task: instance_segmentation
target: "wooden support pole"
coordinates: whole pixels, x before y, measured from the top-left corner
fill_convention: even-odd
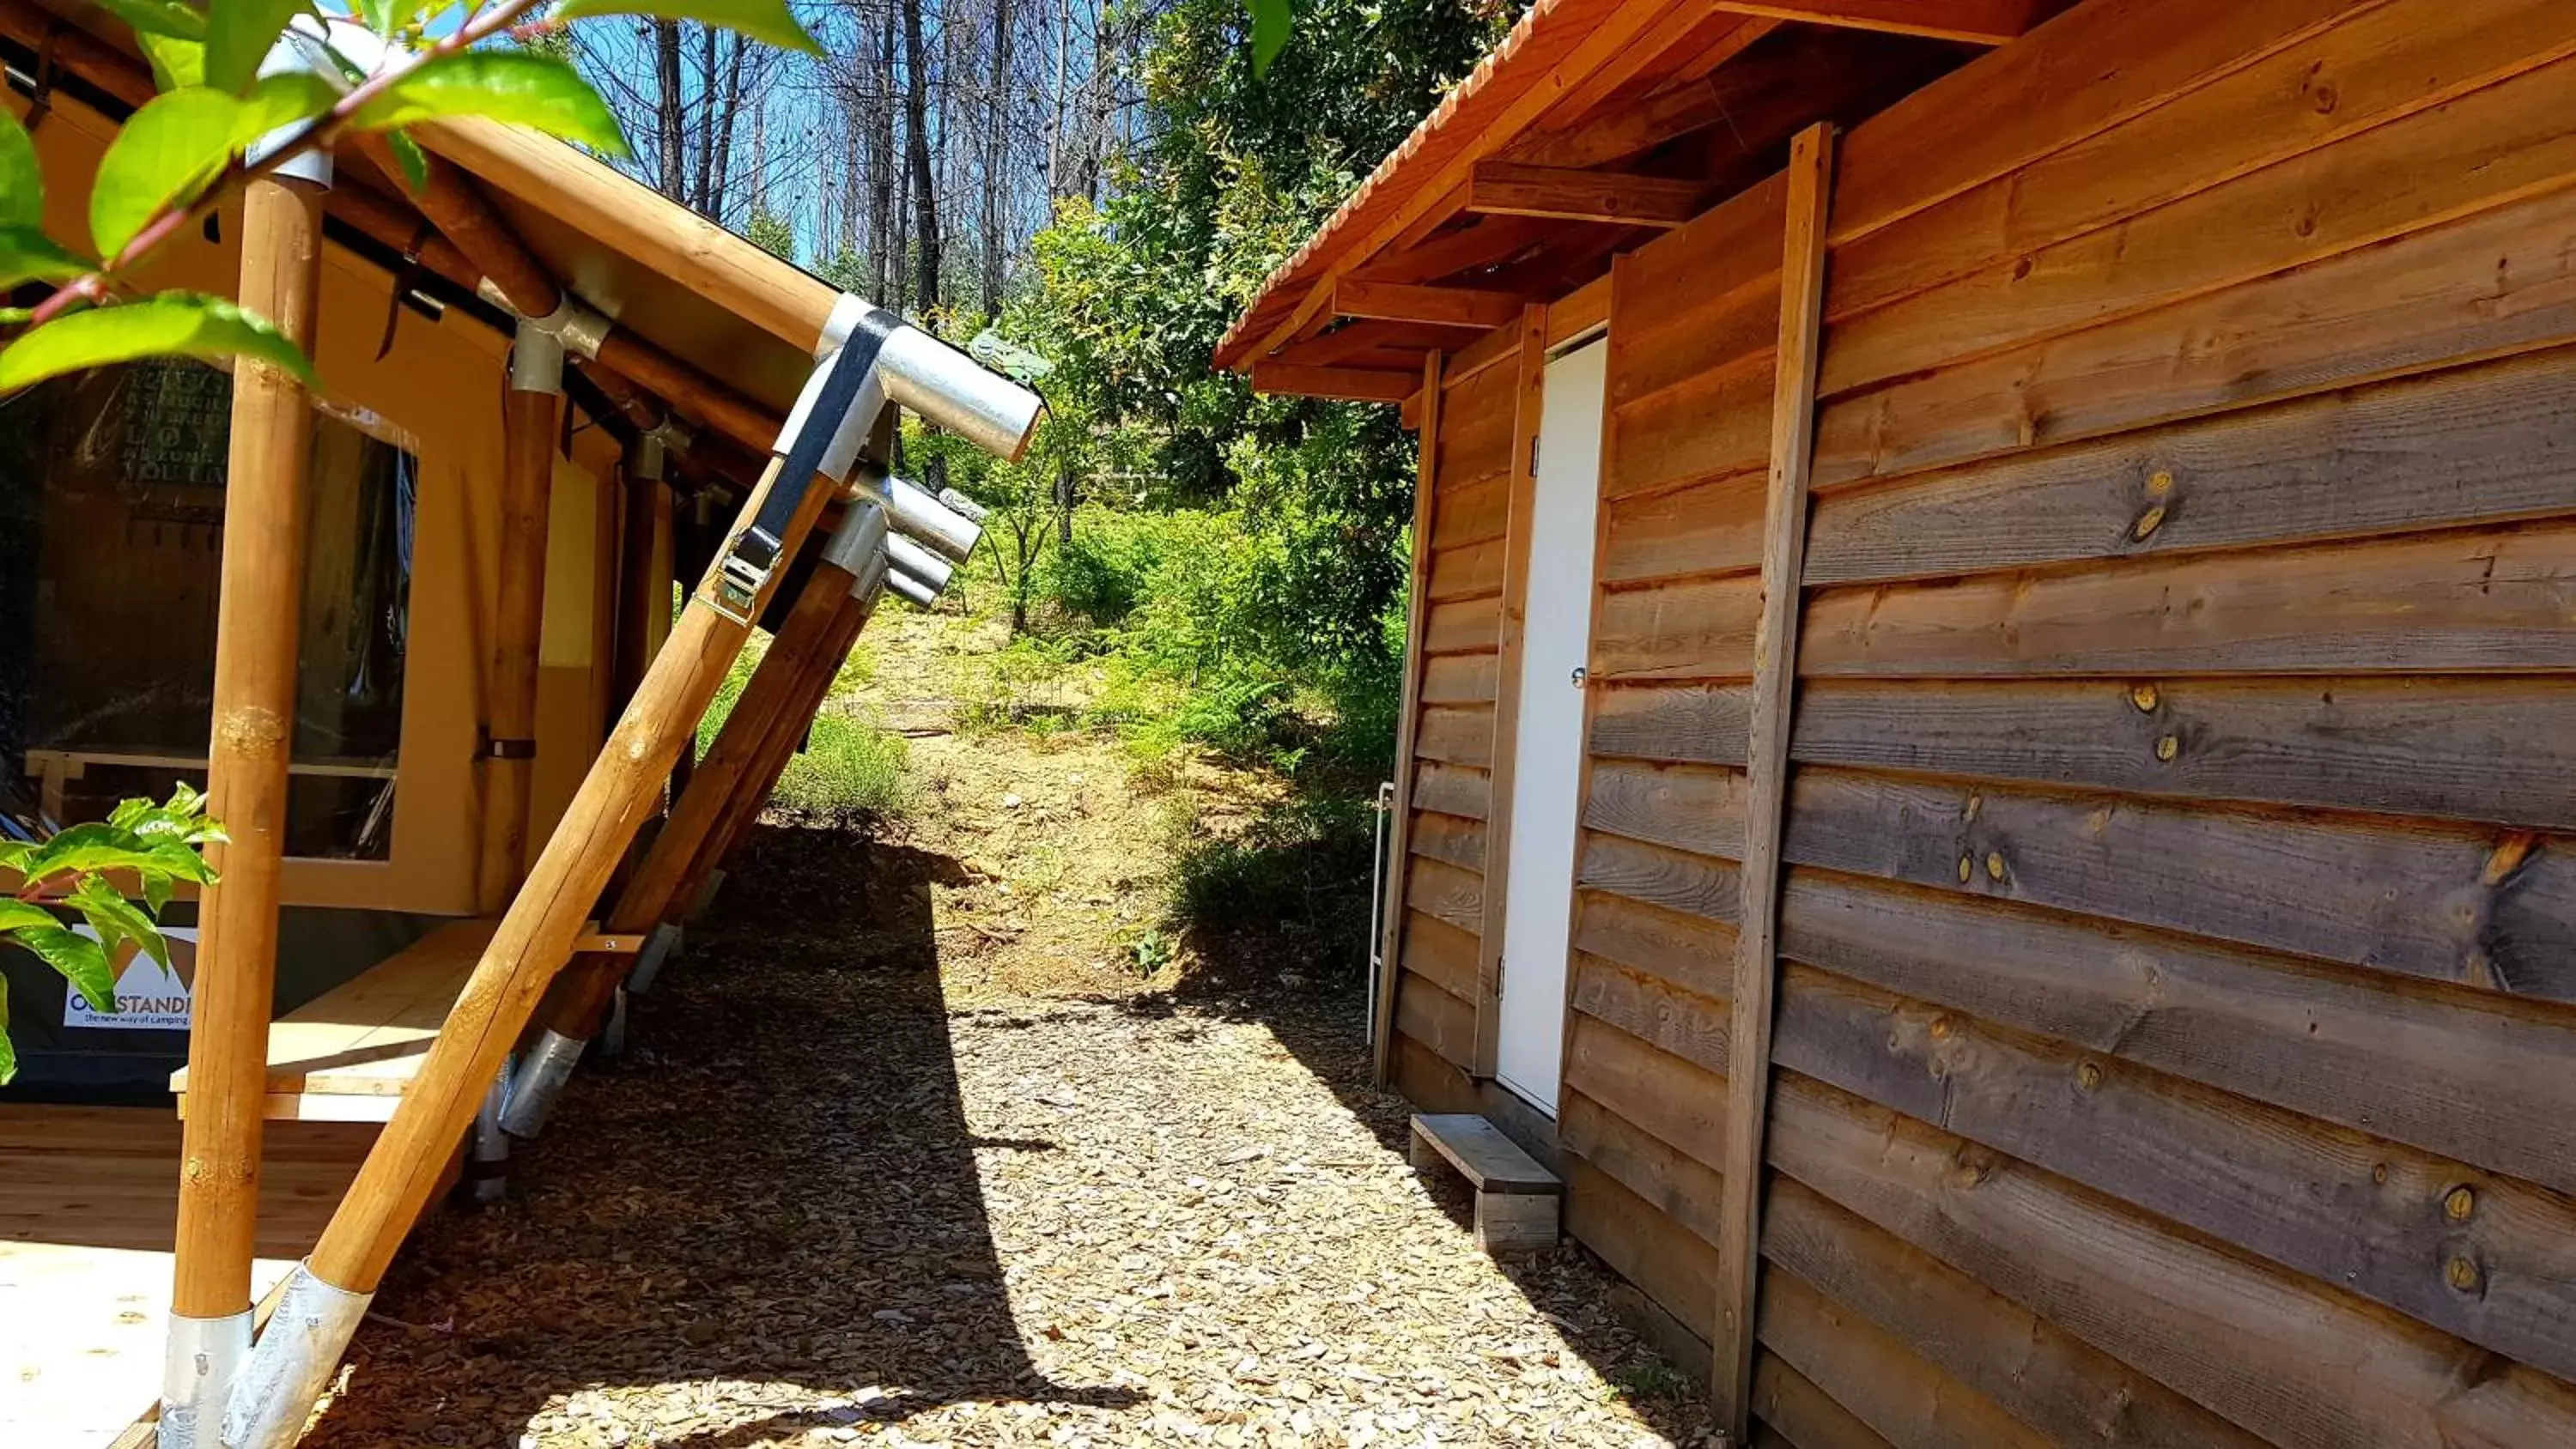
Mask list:
[[[184,1125],[175,1245],[174,1320],[240,1320],[239,1348],[247,1349],[282,866],[286,842],[308,518],[312,414],[306,389],[291,373],[245,356],[235,366],[224,513],[208,771],[210,810],[232,837],[207,852],[221,877],[203,893],[189,1060],[191,1108]],[[250,183],[243,199],[239,301],[309,351],[315,330],[324,186],[302,179],[268,178]],[[174,1344],[190,1326],[173,1323]]]
[[[711,579],[692,600],[636,691],[505,915],[410,1086],[307,1260],[311,1277],[343,1297],[373,1294],[404,1237],[433,1194],[448,1157],[471,1122],[488,1087],[584,929],[585,918],[751,630],[713,606]],[[835,487],[819,475],[791,480],[804,493],[780,543],[789,557],[802,543]],[[782,486],[783,459],[774,459],[742,515],[753,518],[768,491]],[[306,1403],[263,1405],[263,1415],[301,1417],[311,1406]],[[336,1360],[339,1344],[327,1345],[327,1358]]]
[[[1420,412],[1415,506],[1412,527],[1408,600],[1391,825],[1383,886],[1379,967],[1372,1023],[1373,1079],[1382,1090],[1390,1084],[1393,1027],[1403,939],[1404,888],[1409,860],[1411,808],[1424,662],[1422,654],[1436,494],[1438,444],[1442,413],[1443,354],[1436,350],[1425,357],[1418,396]]]
[[[486,690],[487,714],[483,764],[484,822],[476,890],[478,912],[496,914],[507,904],[525,868],[536,737],[549,513],[561,402],[561,352],[551,339],[532,338],[523,326],[520,348],[553,349],[551,390],[522,383],[544,382],[542,361],[532,370],[514,358],[511,386],[502,396],[505,464],[498,492],[497,600]]]
[[[1789,164],[1782,290],[1762,555],[1762,603],[1755,640],[1738,952],[1732,978],[1727,1094],[1712,1395],[1734,1444],[1748,1443],[1760,1249],[1760,1208],[1777,964],[1777,923],[1804,551],[1807,531],[1833,154],[1833,128],[1820,122],[1795,138]]]
[[[644,932],[663,920],[687,873],[687,864],[721,817],[726,799],[738,792],[780,716],[797,701],[799,679],[809,671],[811,661],[829,647],[835,619],[849,601],[853,574],[827,562],[816,565],[715,739],[691,773],[689,783],[603,920],[610,932]],[[594,952],[577,959],[548,1005],[546,1025],[550,1031],[580,1043],[593,1039],[605,1022],[617,988],[633,958]]]
[[[834,620],[829,640],[799,677],[793,701],[779,713],[746,777],[750,786],[735,790],[727,799],[723,813],[701,843],[663,909],[661,922],[673,925],[697,901],[713,873],[745,843],[829,695],[831,687],[872,610],[874,602],[852,596]]]

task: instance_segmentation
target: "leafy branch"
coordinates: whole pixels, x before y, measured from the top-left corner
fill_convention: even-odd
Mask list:
[[[205,796],[182,782],[165,805],[138,798],[124,800],[106,821],[71,826],[40,842],[0,842],[0,870],[15,871],[20,882],[14,894],[0,896],[0,939],[16,943],[49,965],[100,1012],[116,1011],[115,955],[129,944],[168,970],[171,956],[157,919],[179,881],[208,886],[217,878],[202,856],[204,846],[228,839],[219,824],[205,815]],[[7,1035],[8,1009],[5,978],[0,978],[0,1085],[15,1077],[16,1050]],[[74,910],[91,929],[87,935],[65,924],[45,902]],[[110,881],[114,872],[132,875],[143,897],[139,905]]]
[[[486,40],[517,29],[545,0],[355,0],[342,13],[327,16],[305,0],[103,0],[133,31],[152,62],[160,93],[131,115],[101,160],[91,191],[90,237],[102,261],[94,265],[44,234],[42,178],[32,140],[15,118],[0,112],[0,290],[43,281],[58,286],[34,308],[0,316],[22,330],[0,353],[0,394],[58,374],[145,355],[254,356],[314,381],[302,351],[269,322],[219,297],[177,291],[127,299],[126,278],[153,253],[201,223],[251,182],[356,132],[388,132],[410,187],[426,186],[427,159],[405,129],[429,121],[468,116],[524,125],[619,156],[628,153],[624,136],[602,98],[564,59],[523,49],[478,49]],[[548,23],[619,13],[697,20],[779,46],[820,52],[782,0],[569,0]],[[292,33],[328,70],[287,68],[261,76],[262,65]],[[383,48],[371,69],[345,54],[362,32]],[[459,11],[453,30],[429,39],[451,10]]]

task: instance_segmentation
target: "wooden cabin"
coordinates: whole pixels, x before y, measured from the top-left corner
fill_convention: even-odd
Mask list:
[[[1379,1046],[1386,1076],[1426,1112],[1482,1114],[1562,1175],[1565,1228],[1632,1284],[1636,1310],[1757,1444],[2551,1447],[2576,1443],[2576,596],[2576,7],[2559,0],[1545,0],[1270,280],[1218,353],[1265,390],[1401,402],[1421,431],[1413,605]]]
[[[257,1222],[252,1297],[267,1294],[314,1242],[407,1091],[512,898],[674,626],[676,589],[694,583],[761,474],[839,298],[834,290],[552,140],[468,122],[425,130],[437,179],[417,197],[347,145],[319,211],[320,265],[308,302],[320,388],[295,404],[309,414],[307,550],[298,579],[292,741],[276,867],[274,999],[239,1024],[268,1058],[207,1155],[265,1146],[264,1190],[232,1210]],[[233,368],[170,358],[101,369],[0,399],[0,809],[20,837],[103,816],[119,798],[207,782],[227,519],[242,506]],[[0,1444],[104,1445],[160,1393],[183,1125],[189,1107],[192,989],[193,900],[178,901],[178,980],[129,961],[116,1013],[97,1011],[33,958],[0,952],[22,1072],[0,1106]],[[122,120],[154,92],[129,35],[103,12],[0,0],[6,106],[31,129],[47,184],[47,231],[86,254],[88,180]],[[238,200],[155,261],[145,284],[235,295],[251,227]],[[531,316],[574,319],[560,398],[527,388],[511,364]],[[591,928],[574,946],[631,960],[637,938]],[[456,1170],[458,1132],[431,1128],[428,1171]],[[177,1244],[182,1301],[193,1247],[223,1259],[213,1241]],[[695,729],[693,710],[663,723],[669,751]],[[236,829],[227,882],[251,850]],[[628,837],[595,830],[607,857]]]

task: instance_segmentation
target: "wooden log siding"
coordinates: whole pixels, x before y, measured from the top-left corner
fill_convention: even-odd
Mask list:
[[[2576,155],[2561,99],[2576,82],[2576,13],[2546,0],[2092,0],[1932,84],[1845,136],[1835,181],[1778,920],[1781,967],[1761,1216],[1754,1443],[2515,1447],[2576,1441],[2576,763]],[[1561,1132],[1571,1231],[1703,1342],[1716,1331],[1741,869],[1785,190],[1778,177],[1614,261],[1599,566]],[[1432,763],[1479,769],[1483,704],[1424,724]],[[1502,554],[1462,521],[1449,598],[1493,597]],[[1448,454],[1488,478],[1511,439],[1493,425],[1464,428]],[[1444,1042],[1467,1018],[1445,984],[1416,1014]],[[1442,982],[1460,984],[1468,935],[1436,924]],[[1459,836],[1432,884],[1466,885]],[[1461,888],[1418,898],[1458,920]]]

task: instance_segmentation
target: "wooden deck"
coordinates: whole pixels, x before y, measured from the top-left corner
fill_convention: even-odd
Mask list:
[[[115,1441],[158,1397],[171,1267],[181,1124],[165,1110],[0,1104],[0,1312],[0,1445],[50,1449],[98,1449]],[[255,1294],[264,1294],[307,1251],[338,1202],[377,1130],[371,1123],[277,1123],[268,1131]]]

